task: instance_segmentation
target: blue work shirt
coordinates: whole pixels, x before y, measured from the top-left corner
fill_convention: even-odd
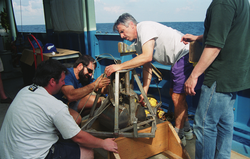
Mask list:
[[[78,81],[80,80],[77,80],[75,75],[74,72],[73,68],[67,68],[69,72],[65,77],[65,86],[67,85],[71,85],[76,89],[86,86],[88,84],[83,85]],[[68,105],[69,104],[67,99],[64,94],[60,91],[60,92],[55,95],[54,95],[57,99],[61,100],[66,104]],[[90,83],[94,81],[96,79],[92,79],[91,78]],[[74,102],[76,102],[75,100]]]

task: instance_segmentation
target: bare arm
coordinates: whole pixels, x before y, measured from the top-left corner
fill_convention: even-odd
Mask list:
[[[99,77],[96,81],[98,82],[98,86],[96,86],[95,92],[97,92],[101,87],[101,94],[105,94],[108,93],[108,86],[110,82],[110,79],[106,77],[103,76],[103,74],[100,76]],[[99,82],[97,81],[100,80]]]
[[[83,87],[75,89],[72,85],[67,85],[63,86],[61,90],[62,90],[63,94],[66,96],[69,102],[76,101],[84,97],[90,93],[96,88],[97,91],[99,87],[100,88],[103,88],[107,86],[110,82],[110,79],[106,78],[103,78],[102,75],[99,77],[93,82]]]
[[[93,84],[95,83],[92,83],[88,85],[81,88],[76,89],[71,85],[66,85],[61,88],[61,89],[63,93],[67,98],[69,102],[76,101],[84,97],[93,91],[95,85]]]
[[[194,90],[195,87],[197,83],[198,77],[208,68],[218,55],[221,49],[221,48],[210,46],[206,45],[200,58],[200,59],[197,64],[194,68],[191,74],[185,83],[185,92],[190,95],[194,95],[196,94]]]
[[[73,141],[77,143],[82,147],[91,148],[102,148],[108,151],[109,151],[113,152],[118,153],[118,149],[117,144],[118,143],[114,142],[114,138],[109,138],[102,140],[104,139],[97,138],[86,132],[82,131],[80,131],[77,135],[72,138]]]
[[[147,91],[148,93],[149,86],[151,82],[152,76],[152,67],[150,63],[147,63],[143,65],[143,88],[147,96]],[[139,104],[140,103],[142,103],[144,98],[141,93],[140,98]]]
[[[196,36],[191,34],[186,34],[181,38],[181,42],[185,43],[183,44],[188,44],[189,42],[196,41],[202,42],[203,38],[203,35]]]
[[[146,63],[143,67],[143,87],[146,94],[147,94],[147,92],[149,88],[150,82],[151,84],[152,72],[152,68],[150,63]]]
[[[125,69],[129,69],[138,67],[143,65],[147,63],[152,61],[153,52],[154,48],[155,41],[156,40],[152,39],[148,41],[142,46],[142,54],[139,55],[132,59],[121,64],[111,65],[107,66],[105,69],[105,73],[109,76],[114,72]]]

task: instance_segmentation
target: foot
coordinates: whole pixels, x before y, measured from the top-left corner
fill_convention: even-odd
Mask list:
[[[181,136],[183,137],[180,137],[181,142],[183,146],[186,146],[186,140],[185,136]]]
[[[12,101],[12,99],[8,97],[5,99],[1,99],[1,103],[6,103],[10,104]]]
[[[184,131],[185,139],[189,140],[193,139],[193,132],[191,128],[189,131]]]

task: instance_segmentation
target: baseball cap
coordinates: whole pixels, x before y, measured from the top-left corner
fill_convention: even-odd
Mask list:
[[[43,53],[53,53],[51,52],[59,53],[54,45],[55,44],[50,43],[46,43],[44,46],[43,51]]]

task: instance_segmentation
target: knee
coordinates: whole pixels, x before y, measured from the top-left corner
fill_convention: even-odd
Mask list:
[[[82,119],[80,115],[79,114],[75,119],[75,120],[78,126],[79,124],[80,126]]]
[[[79,113],[74,110],[70,109],[69,110],[69,111],[71,115],[78,125],[80,125],[82,120],[82,119]]]
[[[180,94],[176,93],[172,93],[171,97],[173,101],[174,105],[176,105],[180,103],[185,105],[186,101],[186,95],[183,93]]]
[[[97,102],[97,107],[101,106],[102,102],[102,99],[100,97]]]
[[[80,148],[81,156],[80,154],[81,158],[81,159],[86,158],[90,159],[94,159],[94,153],[93,149],[89,149],[81,147]]]

